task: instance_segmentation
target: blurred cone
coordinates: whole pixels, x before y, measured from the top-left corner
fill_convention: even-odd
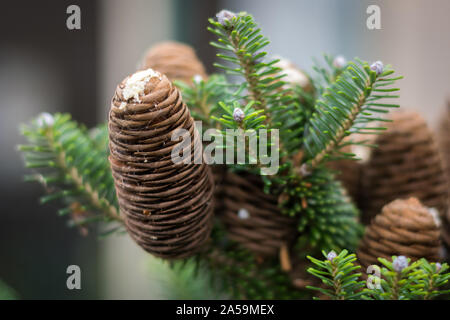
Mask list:
[[[263,182],[259,176],[241,172],[238,174],[230,172],[225,176],[223,188],[224,194],[224,205],[221,219],[224,223],[227,229],[229,238],[239,243],[246,248],[251,251],[262,256],[276,256],[284,245],[289,248],[297,234],[295,220],[282,214],[278,207],[276,198],[263,192]]]
[[[383,206],[393,200],[401,198],[414,197],[418,198],[425,206],[435,208],[442,217],[448,208],[448,183],[444,169],[443,162],[433,135],[423,118],[417,113],[409,111],[394,112],[390,118],[394,121],[387,124],[387,131],[377,137],[375,142],[378,146],[372,153],[370,160],[364,168],[362,182],[364,197],[363,219],[366,224],[380,211]]]
[[[375,217],[367,228],[357,251],[357,255],[360,262],[366,268],[370,265],[379,263],[377,259],[380,257],[389,259],[394,255],[403,255],[414,260],[425,258],[431,261],[438,261],[440,249],[440,232],[438,219],[433,213],[433,211],[425,207],[415,198],[410,198],[406,200],[396,200],[383,207],[382,212]]]
[[[446,111],[441,118],[441,122],[438,135],[438,139],[440,147],[444,161],[444,165],[447,173],[447,177],[450,178],[450,100],[447,105]],[[449,207],[443,220],[443,238],[448,249],[450,252],[450,209]]]
[[[144,69],[151,68],[167,76],[171,81],[180,80],[188,84],[192,82],[193,77],[198,75],[206,80],[207,76],[204,66],[195,53],[194,49],[188,45],[176,42],[163,42],[157,44],[149,49],[146,54],[144,59],[143,66]]]

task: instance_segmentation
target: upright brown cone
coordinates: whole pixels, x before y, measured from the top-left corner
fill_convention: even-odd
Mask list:
[[[190,84],[194,76],[198,75],[205,79],[207,78],[207,74],[203,65],[196,55],[194,49],[188,45],[176,42],[162,42],[150,48],[145,56],[143,65],[144,69],[151,68],[166,75],[171,81],[180,80]]]
[[[278,207],[276,198],[263,192],[263,182],[259,176],[246,173],[239,173],[239,174],[228,172],[223,185],[224,199],[224,203],[223,212],[221,218],[227,228],[229,238],[239,243],[251,251],[262,256],[276,256],[283,245],[288,247],[296,237],[296,224],[294,219],[281,214]]]
[[[440,232],[437,219],[429,209],[425,207],[415,198],[410,198],[406,200],[396,200],[383,207],[381,214],[376,215],[366,230],[357,252],[358,259],[364,267],[374,264],[379,264],[377,257],[389,258],[393,255],[403,255],[415,260],[419,259],[423,257],[431,261],[439,261],[440,237]]]
[[[134,73],[119,84],[113,97],[109,117],[110,161],[121,211],[125,219],[127,229],[132,238],[143,248],[154,255],[165,258],[182,258],[190,256],[203,247],[209,236],[212,222],[212,206],[213,184],[211,170],[204,164],[194,164],[174,163],[171,156],[173,149],[181,146],[180,140],[172,141],[171,137],[175,130],[183,128],[192,142],[183,148],[191,161],[201,155],[201,144],[188,109],[182,101],[179,91],[165,76],[150,69]]]
[[[447,105],[447,108],[441,120],[438,137],[440,148],[441,149],[447,174],[447,177],[450,178],[450,100]],[[443,220],[443,238],[450,252],[450,209],[448,209],[445,217]]]
[[[428,127],[424,119],[417,113],[409,111],[393,112],[392,117],[393,122],[387,124],[387,131],[379,136],[375,142],[379,147],[372,152],[371,158],[364,169],[362,179],[364,194],[363,220],[367,224],[379,212],[384,205],[396,199],[411,197],[417,197],[425,206],[436,208],[442,217],[447,210],[448,206],[448,184],[441,157],[433,134]]]

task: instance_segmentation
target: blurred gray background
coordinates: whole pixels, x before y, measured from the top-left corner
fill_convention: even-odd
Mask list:
[[[3,4],[0,14],[0,142],[2,159],[0,169],[0,278],[18,292],[21,298],[30,299],[124,298],[167,298],[163,285],[172,276],[162,277],[164,266],[154,262],[126,236],[98,240],[94,233],[83,239],[75,229],[68,229],[64,219],[56,216],[56,205],[39,206],[38,197],[42,191],[39,186],[24,183],[22,177],[25,171],[15,146],[25,141],[19,135],[18,126],[44,111],[71,112],[75,119],[90,126],[105,120],[111,97],[118,82],[134,71],[145,50],[155,42],[171,39],[192,44],[210,72],[215,52],[207,43],[212,39],[206,30],[207,20],[222,8],[252,13],[272,42],[268,49],[271,53],[286,57],[307,71],[311,71],[311,59],[324,53],[341,54],[350,59],[357,56],[366,60],[380,60],[391,63],[405,79],[399,82],[401,89],[401,106],[421,111],[431,126],[435,127],[450,93],[450,40],[448,36],[450,29],[450,2],[445,0],[408,0],[386,1],[336,0],[227,0],[160,0],[44,1],[34,2],[17,0]],[[80,265],[82,272],[82,291],[66,290],[66,267],[71,264]],[[69,32],[66,27],[66,8],[71,4],[80,5],[82,30]],[[372,3],[381,7],[381,30],[367,30],[366,25],[366,9]]]

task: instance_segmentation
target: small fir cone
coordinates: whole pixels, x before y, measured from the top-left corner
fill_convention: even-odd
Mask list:
[[[393,200],[401,198],[414,197],[418,198],[425,206],[435,208],[442,217],[448,208],[448,181],[444,170],[442,158],[440,154],[433,134],[427,126],[426,122],[418,113],[409,111],[399,111],[392,114],[392,122],[386,124],[387,130],[374,141],[378,146],[372,153],[371,157],[363,171],[362,185],[364,194],[363,221],[367,223],[380,211],[383,206]]]
[[[209,237],[212,225],[213,196],[213,180],[210,168],[201,161],[202,152],[201,143],[188,109],[183,102],[179,90],[164,76],[150,68],[131,75],[118,85],[112,101],[109,117],[110,161],[121,213],[124,217],[127,229],[132,238],[143,248],[153,255],[169,259],[189,257],[201,249]],[[172,141],[172,134],[178,129],[184,129],[191,142],[183,149],[191,162],[187,164],[172,161],[172,149],[179,150],[182,143],[179,139]]]
[[[276,256],[284,245],[290,248],[291,244],[296,238],[297,233],[295,219],[282,215],[278,207],[276,198],[263,192],[263,183],[260,176],[242,172],[238,173],[227,172],[223,186],[224,194],[223,211],[221,215],[221,219],[225,225],[230,239],[239,243],[244,247],[256,254],[262,256]]]
[[[150,48],[147,52],[144,59],[143,66],[144,69],[151,68],[167,76],[170,81],[179,80],[189,84],[192,82],[194,76],[199,76],[203,79],[207,79],[207,74],[204,66],[197,56],[193,48],[188,45],[176,42],[162,42]]]
[[[438,138],[440,148],[444,161],[444,166],[446,170],[448,179],[450,176],[450,100],[447,105],[446,111],[442,117],[439,129]],[[443,238],[446,245],[450,251],[450,209],[449,207],[443,220]],[[450,192],[450,186],[449,188],[449,194]]]
[[[413,261],[421,258],[425,258],[429,261],[439,261],[440,243],[440,235],[439,218],[434,214],[432,210],[422,205],[418,199],[413,198],[402,200],[396,200],[383,207],[381,214],[376,215],[369,226],[367,228],[358,248],[357,253],[358,258],[363,267],[366,268],[370,265],[379,263],[377,259],[380,257],[389,259],[394,255],[403,255],[412,259]]]

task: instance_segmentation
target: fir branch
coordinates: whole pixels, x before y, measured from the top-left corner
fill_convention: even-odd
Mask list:
[[[149,256],[148,259],[149,270],[151,278],[152,288],[152,292],[157,292],[158,299],[168,299],[173,300],[186,299],[190,300],[205,299],[225,299],[229,298],[226,293],[211,285],[210,278],[210,270],[199,265],[195,259],[189,259],[170,261]]]
[[[363,281],[358,280],[362,273],[355,273],[361,267],[353,263],[357,260],[355,254],[348,254],[348,250],[344,250],[337,255],[333,250],[328,253],[321,251],[326,259],[322,261],[309,256],[307,258],[316,266],[307,269],[308,272],[321,280],[323,284],[331,289],[328,289],[311,286],[306,287],[309,289],[317,291],[329,297],[334,300],[351,300],[358,299],[362,294],[361,290],[364,285]]]
[[[450,293],[450,290],[445,288],[448,284],[450,277],[449,267],[447,263],[430,263],[425,259],[422,258],[420,261],[420,266],[415,274],[416,281],[412,293],[424,300],[428,300],[436,298],[441,295]]]
[[[217,42],[211,42],[211,45],[223,51],[216,55],[226,63],[224,64],[218,63],[214,64],[229,74],[239,75],[243,78],[237,85],[237,89],[233,94],[234,98],[242,103],[254,102],[256,109],[264,110],[266,115],[265,124],[269,129],[278,129],[280,138],[280,150],[283,158],[297,152],[303,143],[302,138],[308,110],[303,108],[302,101],[295,91],[291,89],[283,79],[285,75],[281,69],[275,65],[280,59],[266,59],[267,53],[263,49],[269,44],[269,40],[265,37],[251,15],[244,12],[237,14],[222,11],[217,15],[218,21],[212,19],[208,20],[212,26],[207,29],[217,36]]]
[[[383,258],[378,258],[382,266],[379,275],[370,275],[368,280],[373,284],[364,289],[365,281],[361,280],[361,273],[355,273],[359,268],[354,254],[348,254],[347,250],[343,250],[338,256],[334,251],[328,253],[324,252],[325,260],[320,260],[307,256],[315,265],[307,271],[322,281],[324,287],[308,287],[334,299],[343,299],[386,300],[403,300],[432,299],[450,292],[445,287],[450,277],[448,264],[430,263],[424,258],[413,263],[407,258],[403,256],[393,256],[391,261]]]
[[[316,59],[313,59],[314,62],[313,69],[316,73],[317,76],[315,77],[313,82],[316,90],[320,95],[324,93],[328,87],[332,85],[345,69],[347,66],[347,62],[344,57],[340,56],[335,57],[325,53],[323,57],[326,65],[324,65]]]
[[[237,159],[237,165],[250,169],[262,168],[266,157],[270,157],[270,154],[258,153],[257,147],[261,138],[261,129],[265,129],[266,138],[269,142],[264,145],[270,148],[270,132],[265,125],[266,116],[263,110],[258,110],[254,108],[254,101],[252,101],[242,108],[238,102],[234,101],[231,105],[227,105],[223,102],[219,102],[219,106],[223,109],[224,114],[219,118],[212,116],[212,119],[221,125],[223,129],[217,130],[215,142],[220,141],[216,144],[216,148],[226,150],[227,153],[233,152],[233,159]]]
[[[255,22],[252,16],[244,12],[237,14],[231,14],[225,19],[222,18],[223,12],[219,12],[219,21],[208,19],[212,27],[208,27],[208,30],[215,34],[218,38],[218,42],[211,42],[211,45],[223,51],[224,52],[216,55],[230,65],[215,63],[215,66],[225,70],[228,74],[237,74],[242,76],[244,80],[240,84],[237,91],[234,94],[237,99],[248,101],[255,101],[257,107],[264,110],[268,115],[272,112],[272,108],[285,102],[283,86],[285,83],[282,79],[285,75],[279,74],[280,68],[274,66],[279,60],[275,59],[264,62],[263,60],[267,54],[263,49],[269,44],[268,39],[261,34],[261,30]]]
[[[35,169],[36,173],[27,176],[27,180],[41,182],[49,194],[41,198],[42,203],[57,199],[61,199],[66,203],[67,207],[58,211],[62,214],[72,214],[72,224],[77,225],[84,225],[94,221],[118,222],[122,223],[118,208],[113,181],[104,147],[105,134],[101,134],[97,144],[89,138],[87,130],[70,119],[70,115],[58,114],[53,115],[45,114],[34,120],[28,125],[22,126],[22,133],[28,140],[29,144],[19,146],[19,150],[23,151],[26,167]]]
[[[102,123],[89,130],[88,134],[94,146],[98,151],[103,152],[107,157],[109,154],[109,136],[108,127],[107,123]]]
[[[406,300],[417,299],[417,291],[415,291],[414,283],[419,281],[417,270],[420,266],[421,262],[419,261],[410,264],[410,259],[403,256],[393,256],[392,261],[382,258],[378,258],[378,261],[382,264],[381,273],[381,277],[379,277],[378,282],[381,286],[370,289],[368,288],[364,290],[364,295],[366,299],[385,300]],[[374,274],[372,277],[377,278]]]
[[[216,128],[217,124],[211,116],[221,117],[219,102],[222,101],[227,101],[229,95],[228,88],[231,85],[227,83],[226,79],[223,75],[213,74],[207,78],[209,79],[201,79],[194,77],[192,84],[187,84],[181,81],[175,81],[176,86],[180,88],[183,97],[183,101],[187,104],[192,115],[195,120],[200,120],[204,125],[203,129]]]
[[[286,158],[284,162],[291,161],[294,167],[298,165],[295,159],[299,152],[303,154],[302,148],[304,140],[305,126],[313,111],[315,99],[315,92],[306,92],[303,88],[298,85],[295,85],[287,90],[283,96],[284,102],[271,108],[272,127],[279,129],[281,143],[283,148],[283,152],[282,157]]]
[[[388,88],[384,87],[391,84],[402,77],[390,77],[395,72],[388,66],[382,70],[373,70],[377,65],[369,66],[367,62],[358,61],[357,63],[350,62],[345,69],[337,78],[322,94],[316,103],[315,109],[305,129],[305,139],[304,148],[306,152],[305,161],[310,169],[314,169],[327,158],[329,158],[341,148],[343,139],[353,133],[372,134],[385,129],[381,127],[369,127],[368,124],[377,121],[385,121],[381,118],[375,117],[373,113],[386,112],[387,108],[399,107],[392,104],[378,102],[383,99],[395,98],[399,96],[387,94],[399,90],[395,88]]]
[[[0,301],[5,300],[15,300],[19,299],[19,295],[18,294],[15,290],[10,287],[0,279]]]
[[[322,250],[341,250],[346,248],[351,250],[355,249],[362,234],[363,229],[357,220],[359,212],[346,194],[341,185],[334,177],[330,171],[324,168],[320,168],[311,175],[300,179],[299,177],[290,178],[286,185],[282,186],[283,191],[279,198],[279,203],[282,209],[282,213],[293,217],[297,217],[297,226],[300,236],[298,240],[300,244],[304,243],[303,247],[312,252],[317,249]],[[273,180],[274,183],[279,184],[279,181]]]

